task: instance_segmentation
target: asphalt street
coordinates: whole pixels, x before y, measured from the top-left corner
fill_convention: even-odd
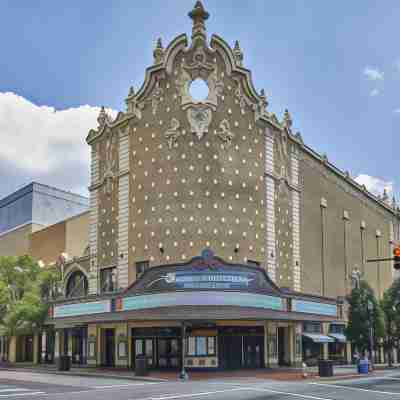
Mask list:
[[[293,399],[316,400],[379,400],[400,399],[400,373],[390,372],[378,377],[366,377],[352,380],[287,382],[246,378],[232,380],[226,379],[221,380],[193,381],[181,382],[177,381],[159,382],[121,380],[90,377],[66,376],[20,371],[0,371],[0,399],[18,399],[49,400],[53,399],[72,400],[175,400],[200,400],[205,399],[228,400],[289,400]]]

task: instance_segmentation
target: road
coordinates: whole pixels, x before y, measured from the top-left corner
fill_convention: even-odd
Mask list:
[[[161,382],[135,381],[89,377],[66,376],[20,371],[0,371],[0,399],[65,400],[191,400],[213,399],[218,400],[329,400],[386,400],[400,399],[400,373],[391,372],[379,377],[368,377],[352,380],[287,382],[245,378],[233,380],[226,379],[218,380],[179,382],[175,381]]]

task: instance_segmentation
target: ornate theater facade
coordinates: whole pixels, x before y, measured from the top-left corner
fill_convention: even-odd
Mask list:
[[[39,341],[43,363],[68,353],[76,364],[134,367],[137,356],[145,356],[152,368],[256,368],[299,364],[306,359],[335,357],[345,362],[352,355],[344,333],[346,321],[346,296],[351,288],[351,280],[356,272],[366,278],[380,297],[393,280],[391,263],[366,265],[368,256],[387,256],[399,234],[397,206],[385,198],[376,197],[303,143],[301,135],[293,131],[291,115],[286,110],[281,121],[269,110],[265,91],[258,92],[253,85],[250,72],[243,65],[243,53],[237,41],[232,48],[216,34],[208,40],[205,23],[209,15],[199,1],[189,15],[193,22],[191,40],[184,34],[176,37],[165,49],[159,39],[154,51],[154,64],[147,69],[142,87],[136,93],[132,87],[126,100],[127,109],[112,120],[103,108],[98,118],[98,127],[88,133],[87,142],[91,148],[90,216],[89,254],[65,264],[63,297],[52,305],[47,328]],[[206,85],[207,93],[201,100],[192,89],[199,81]]]

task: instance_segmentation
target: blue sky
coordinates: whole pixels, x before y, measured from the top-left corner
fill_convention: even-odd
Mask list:
[[[165,45],[177,35],[186,32],[190,37],[191,21],[187,16],[195,1],[74,1],[41,1],[29,2],[16,0],[2,3],[0,34],[3,39],[0,71],[0,198],[33,179],[84,193],[88,180],[88,150],[84,141],[88,128],[96,126],[95,120],[100,104],[115,110],[124,110],[124,100],[131,84],[138,88],[142,83],[145,68],[151,64],[155,40],[161,36]],[[281,117],[286,107],[292,113],[295,131],[300,130],[305,142],[320,153],[327,153],[329,160],[355,176],[365,174],[378,179],[374,186],[381,188],[388,182],[393,182],[397,193],[399,187],[397,145],[400,122],[400,51],[397,45],[400,27],[400,9],[398,1],[381,2],[362,0],[332,2],[322,1],[261,1],[208,0],[203,3],[211,15],[207,25],[208,34],[217,33],[232,45],[238,39],[244,53],[244,66],[252,71],[255,87],[267,90],[269,109]]]

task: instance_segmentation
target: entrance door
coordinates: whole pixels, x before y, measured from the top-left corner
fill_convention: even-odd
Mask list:
[[[146,356],[147,360],[147,364],[149,368],[154,368],[156,365],[155,359],[154,344],[155,339],[151,338],[132,338],[132,344],[133,342],[132,350],[133,348],[132,367],[136,366],[135,365],[135,361],[137,356]]]
[[[76,328],[71,331],[72,337],[72,363],[79,364],[86,364],[86,354],[87,332],[87,328],[83,327],[81,328]]]
[[[25,361],[29,362],[33,362],[33,336],[30,335],[25,337]]]
[[[243,339],[243,343],[244,349],[243,353],[244,357],[244,366],[247,368],[262,368],[264,365],[264,338],[260,336],[244,336]]]
[[[158,366],[161,368],[178,368],[180,364],[180,347],[179,343],[178,338],[157,338],[158,362]]]
[[[115,366],[115,336],[114,329],[105,329],[104,332],[104,366],[111,367]]]
[[[224,369],[236,369],[241,368],[242,364],[242,336],[219,336],[218,348],[219,360],[219,365]]]

